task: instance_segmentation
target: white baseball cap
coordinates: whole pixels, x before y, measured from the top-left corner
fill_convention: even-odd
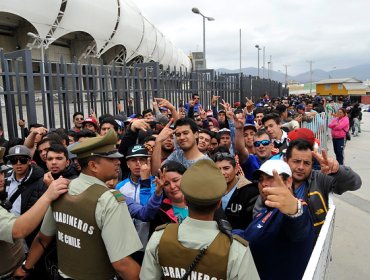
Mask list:
[[[291,176],[292,174],[291,170],[289,166],[285,161],[276,159],[270,159],[263,163],[258,170],[256,170],[253,174],[253,178],[257,180],[262,172],[268,175],[273,176],[273,171],[274,169],[278,172],[279,176],[281,174],[285,174]]]

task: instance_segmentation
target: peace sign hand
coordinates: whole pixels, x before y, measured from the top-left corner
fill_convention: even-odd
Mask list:
[[[252,100],[250,98],[249,100],[247,96],[246,98],[246,107],[248,111],[248,112],[252,111],[254,104]]]
[[[328,174],[337,173],[339,169],[339,162],[333,158],[327,156],[327,153],[325,149],[323,149],[321,154],[315,151],[312,151],[312,154],[316,159],[319,163],[321,168],[321,172],[328,175]]]
[[[157,176],[155,176],[154,182],[156,183],[156,187],[155,192],[158,197],[162,195],[165,183],[166,167],[165,169],[164,167],[163,172],[159,169],[158,171],[159,177]]]

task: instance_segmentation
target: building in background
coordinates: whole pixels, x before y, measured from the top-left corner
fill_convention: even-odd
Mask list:
[[[95,64],[129,64],[155,61],[159,63],[163,69],[190,71],[191,67],[191,62],[188,56],[181,50],[175,47],[159,30],[142,15],[138,7],[130,0],[34,0],[30,1],[16,0],[2,0],[0,7],[0,46],[7,52],[31,47],[33,59],[41,60],[41,47],[49,61],[58,61],[62,55],[65,62],[78,62],[82,63],[91,62]],[[36,36],[30,37],[27,33],[32,33]]]

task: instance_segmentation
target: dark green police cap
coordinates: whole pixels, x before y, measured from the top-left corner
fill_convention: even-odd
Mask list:
[[[225,193],[227,188],[226,180],[218,168],[213,161],[204,159],[205,160],[200,160],[193,164],[184,174],[181,180],[181,189],[187,201],[191,202],[198,205],[210,205],[215,203],[219,201]]]
[[[110,129],[106,135],[89,138],[78,144],[69,151],[74,154],[79,158],[85,158],[91,156],[98,156],[108,158],[120,158],[124,156],[119,153],[116,148],[117,139],[117,135],[113,129]]]

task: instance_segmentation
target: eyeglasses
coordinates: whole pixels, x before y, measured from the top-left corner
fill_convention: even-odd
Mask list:
[[[235,157],[232,154],[228,153],[221,153],[220,152],[216,153],[213,157],[213,159],[215,162],[220,161],[227,159],[233,159],[231,160],[235,161]]]
[[[259,147],[262,143],[263,146],[267,146],[271,143],[270,142],[269,140],[262,140],[260,141],[256,141],[253,143],[255,147]]]
[[[21,164],[25,164],[28,163],[29,159],[30,158],[24,157],[13,157],[9,159],[9,160],[12,165],[14,165],[18,163],[18,160]]]
[[[84,120],[84,118],[75,118],[75,121]]]

